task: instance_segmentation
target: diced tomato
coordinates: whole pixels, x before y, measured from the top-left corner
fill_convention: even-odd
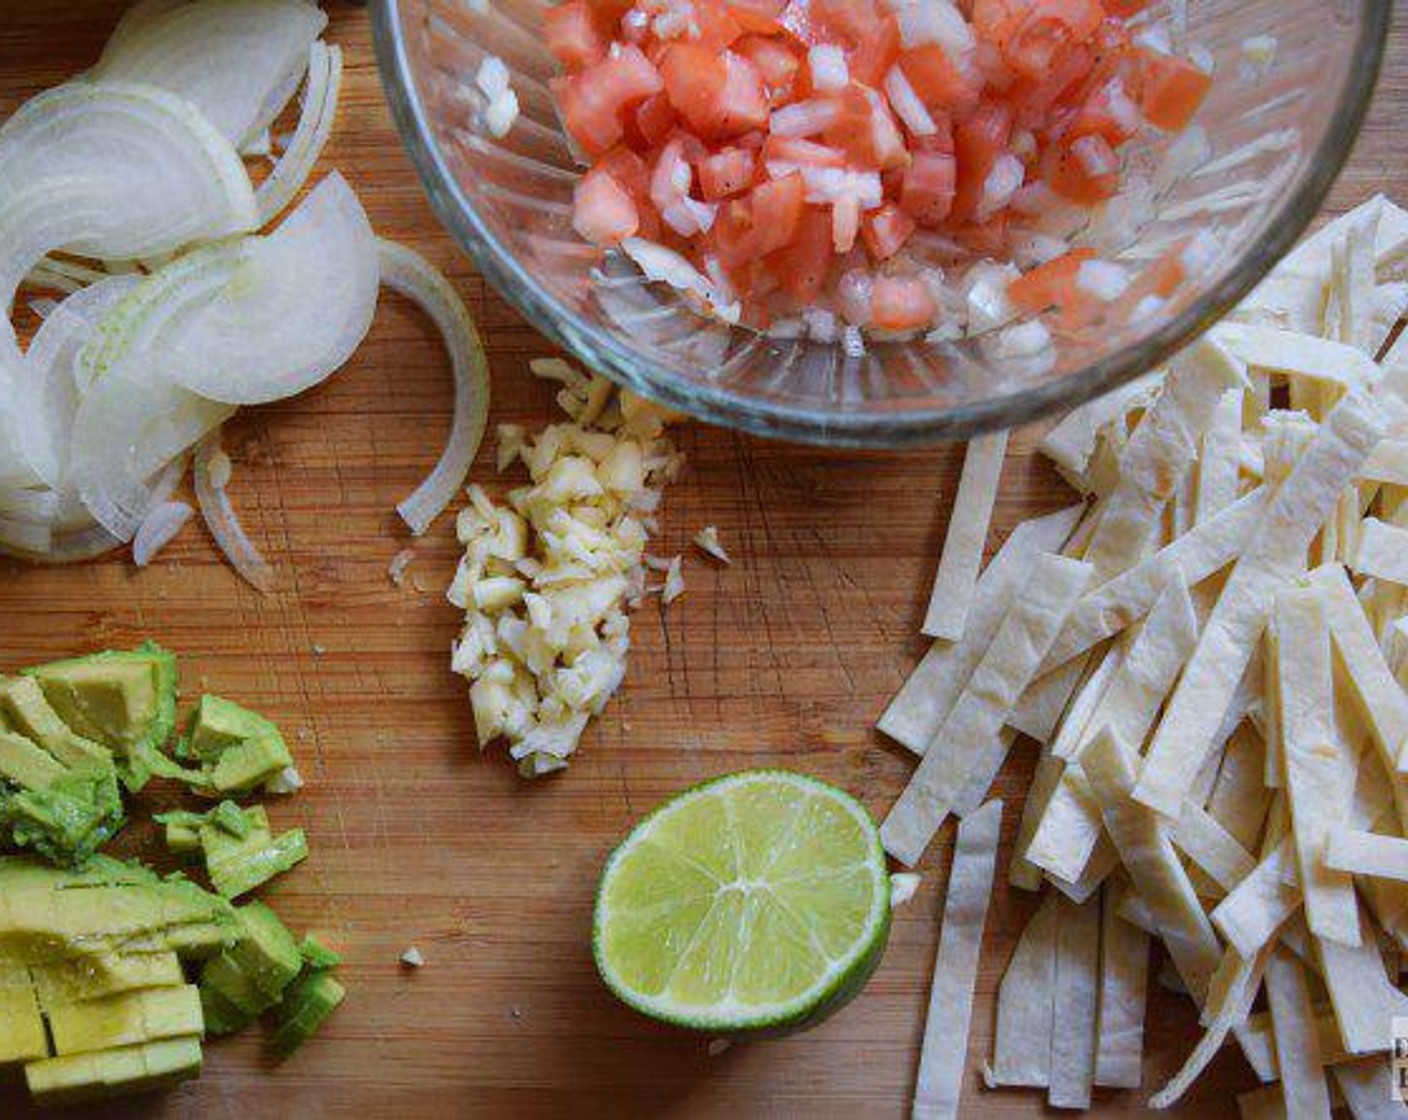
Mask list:
[[[973,13],[974,26],[979,36],[996,44],[1004,62],[1018,75],[1038,79],[1052,70],[1060,55],[1091,38],[1103,20],[1104,12],[1099,0],[976,0]]]
[[[1013,82],[1005,95],[1006,100],[1014,106],[1018,122],[1029,128],[1052,126],[1054,113],[1061,107],[1077,102],[1095,64],[1095,54],[1084,46],[1076,46],[1059,54],[1053,61],[1050,68],[1037,77],[1022,77]]]
[[[962,223],[972,218],[982,197],[984,187],[996,158],[1008,148],[1012,124],[1011,111],[1004,106],[996,103],[987,103],[955,129],[954,143],[957,166],[956,186],[952,212],[953,221]]]
[[[635,105],[664,88],[660,74],[637,47],[628,45],[595,64],[571,76],[554,80],[554,87],[567,129],[589,154],[596,155],[616,145],[624,134],[624,114]]]
[[[678,118],[667,96],[662,92],[646,98],[634,111],[634,127],[642,148],[649,149],[656,147],[666,139],[675,128]]]
[[[758,35],[744,35],[734,46],[735,51],[750,62],[759,73],[772,103],[777,104],[789,98],[792,94],[801,64],[800,58],[782,40],[766,38]]]
[[[1053,190],[1065,198],[1083,205],[1090,206],[1113,196],[1118,190],[1118,158],[1104,138],[1098,135],[1085,135],[1071,142],[1053,146],[1047,157],[1047,181]]]
[[[1024,314],[1034,314],[1069,303],[1076,293],[1076,279],[1082,262],[1095,258],[1095,251],[1081,247],[1031,269],[1008,285],[1008,295],[1014,306]]]
[[[783,291],[802,304],[811,302],[819,295],[826,282],[833,256],[832,225],[829,210],[820,207],[805,206],[790,243],[770,255],[765,262],[768,271]]]
[[[781,178],[769,181],[754,188],[749,196],[754,232],[753,251],[759,256],[765,256],[788,244],[796,233],[803,209],[804,186],[800,174],[792,173]]]
[[[767,125],[769,107],[758,70],[747,60],[729,50],[720,54],[689,43],[676,43],[665,53],[662,66],[665,88],[672,105],[696,133],[707,139],[722,139]]]
[[[937,313],[937,306],[933,296],[923,281],[914,277],[880,276],[875,279],[872,290],[871,313],[871,325],[874,329],[889,331],[908,331],[927,327],[933,322]]]
[[[1187,126],[1204,100],[1212,84],[1212,76],[1187,60],[1150,52],[1144,67],[1141,102],[1145,117],[1157,127],[1169,131],[1178,131]]]
[[[649,193],[652,204],[662,211],[687,195],[692,184],[693,170],[684,155],[684,143],[676,137],[660,149],[651,173]]]
[[[801,138],[770,135],[762,147],[762,157],[765,162],[775,162],[823,167],[843,167],[845,162],[845,154],[837,149]]]
[[[848,57],[848,68],[851,79],[866,85],[877,88],[881,86],[886,74],[899,58],[901,47],[901,42],[898,24],[893,16],[885,15]]]
[[[881,21],[881,14],[874,0],[811,0],[811,24],[830,32],[833,38],[839,37],[854,46],[860,46],[874,32]]]
[[[639,212],[630,192],[609,173],[598,167],[587,172],[575,187],[572,223],[574,230],[589,242],[603,247],[618,244],[622,239],[635,235],[640,227]]]
[[[1117,78],[1103,83],[1088,95],[1065,134],[1067,138],[1074,139],[1084,135],[1101,135],[1111,146],[1119,146],[1132,137],[1137,130],[1141,119],[1138,107],[1128,94],[1122,81]]]
[[[902,134],[886,102],[873,89],[852,83],[833,97],[838,109],[836,120],[822,133],[826,141],[846,152],[852,163],[863,169],[882,170],[904,166],[910,158]]]
[[[730,8],[722,4],[700,2],[693,5],[694,19],[700,33],[692,39],[695,44],[716,52],[727,50],[745,31],[743,24],[736,18]]]
[[[728,7],[732,18],[737,21],[746,33],[768,36],[782,34],[785,30],[779,21],[786,2],[772,2],[768,0],[737,0]]]
[[[991,258],[1003,253],[1010,244],[1010,231],[1011,217],[1009,211],[1002,211],[984,222],[971,222],[953,229],[951,236],[960,246],[977,255]]]
[[[956,177],[956,162],[954,156],[941,152],[915,153],[909,168],[904,172],[899,201],[900,208],[919,224],[930,227],[940,226],[948,217],[954,204]]]
[[[622,18],[633,6],[635,0],[586,0],[596,19],[599,27],[609,32],[618,27]]]
[[[586,67],[604,58],[608,48],[608,40],[597,25],[594,15],[585,0],[568,0],[547,9],[543,17],[543,34],[545,45],[566,68],[571,69]]]
[[[938,44],[927,44],[904,52],[900,57],[901,69],[920,99],[931,112],[953,113],[969,111],[978,101],[979,91],[974,83],[950,58],[947,52]]]
[[[701,191],[706,200],[715,201],[738,194],[747,189],[752,182],[756,161],[755,152],[731,146],[705,158],[697,165]]]
[[[893,204],[887,204],[864,215],[861,228],[861,237],[871,257],[878,262],[889,259],[900,249],[916,227],[915,219]]]

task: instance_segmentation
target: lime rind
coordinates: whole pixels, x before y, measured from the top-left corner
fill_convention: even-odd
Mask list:
[[[879,965],[890,926],[888,871],[877,828],[865,808],[844,792],[816,779],[783,770],[753,770],[712,779],[674,796],[640,822],[608,859],[597,896],[593,932],[594,955],[603,980],[624,1003],[652,1018],[690,1029],[736,1035],[784,1033],[816,1024],[850,1000]],[[726,824],[706,834],[718,844],[688,844],[692,829],[717,825],[720,807]],[[621,904],[623,868],[630,902]]]

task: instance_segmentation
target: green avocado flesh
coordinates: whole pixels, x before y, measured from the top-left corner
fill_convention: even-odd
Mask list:
[[[25,1068],[25,1077],[30,1092],[37,1103],[45,1105],[64,1105],[128,1095],[172,1086],[200,1074],[202,1059],[199,1034],[186,1037],[166,1039],[86,1053],[57,1057],[30,1063]]]
[[[279,729],[266,718],[223,698],[207,694],[202,697],[190,720],[187,731],[178,748],[178,756],[196,758],[211,787],[219,793],[251,791],[294,763]]]
[[[287,994],[279,1011],[279,1024],[271,1040],[272,1049],[283,1056],[289,1054],[314,1034],[345,997],[345,989],[326,971],[314,971],[306,974],[296,981]]]

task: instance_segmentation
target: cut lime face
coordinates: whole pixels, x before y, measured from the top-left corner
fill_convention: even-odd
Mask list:
[[[816,780],[785,771],[745,771],[699,785],[666,802],[636,827],[608,860],[597,895],[593,946],[602,978],[624,1002],[653,1018],[696,1029],[729,1033],[799,1028],[816,1022],[855,996],[878,964],[887,938],[890,918],[889,885],[884,853],[875,824],[862,805],[843,792]]]

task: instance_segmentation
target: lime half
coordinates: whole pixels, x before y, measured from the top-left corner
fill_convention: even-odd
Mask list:
[[[889,884],[883,848],[875,824],[863,806],[845,793],[819,781],[786,771],[756,770],[722,777],[691,788],[662,805],[636,827],[608,860],[598,892],[594,924],[594,953],[603,979],[624,1002],[655,1019],[695,1029],[726,1033],[788,1030],[812,1025],[853,998],[881,961],[890,923]]]

